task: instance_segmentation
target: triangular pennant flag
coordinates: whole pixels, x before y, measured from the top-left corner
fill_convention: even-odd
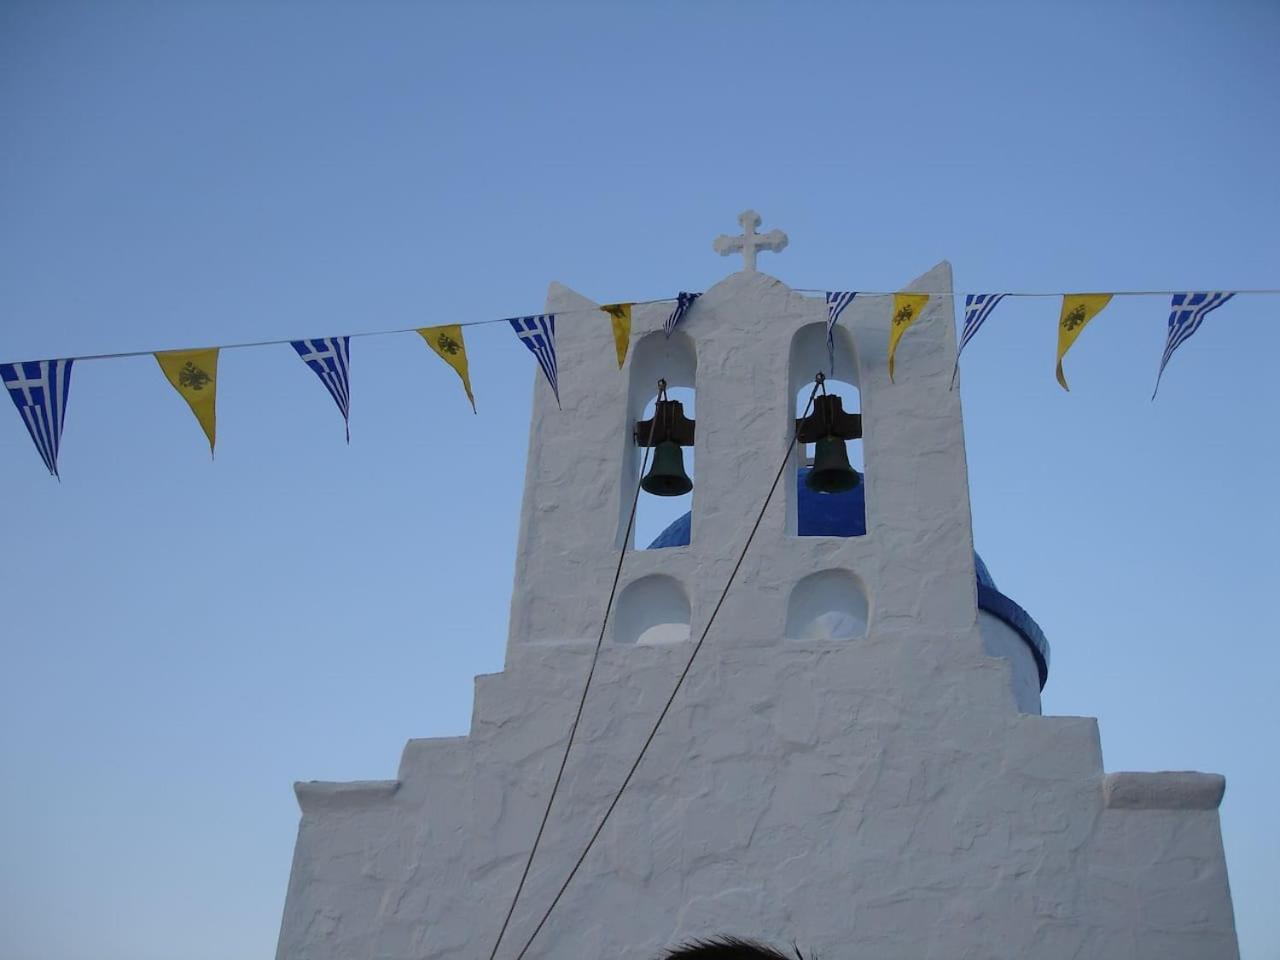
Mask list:
[[[894,300],[888,354],[888,371],[891,383],[894,379],[895,356],[898,343],[905,331],[919,318],[929,299],[929,294],[900,293],[894,294]]]
[[[1152,397],[1154,401],[1165,368],[1175,350],[1198,330],[1206,315],[1232,298],[1234,294],[1230,292],[1190,292],[1173,294],[1168,325],[1168,336]]]
[[[829,357],[829,373],[834,377],[834,328],[842,313],[856,296],[856,292],[828,291],[826,295],[826,302],[828,310],[828,315],[826,331]]]
[[[695,301],[700,297],[702,293],[690,293],[681,291],[678,295],[676,305],[664,324],[664,333],[668,338],[684,317],[686,313]]]
[[[73,359],[39,361],[0,364],[0,375],[46,467],[53,476],[58,477],[57,459],[64,420]]]
[[[216,391],[218,348],[163,352],[155,354],[158,364],[173,387],[186,400],[208,439],[212,457],[216,438]]]
[[[1112,294],[1064,294],[1060,316],[1058,334],[1056,373],[1057,380],[1064,390],[1070,391],[1064,376],[1062,364],[1063,358],[1088,323],[1107,306],[1112,298]]]
[[[550,314],[508,319],[510,324],[521,340],[537,360],[556,398],[557,405],[560,406],[555,339],[555,314]]]
[[[999,293],[995,294],[966,294],[964,321],[961,338],[957,351],[957,356],[953,369],[952,384],[954,388],[955,378],[961,353],[970,340],[974,337],[995,307],[1007,294]]]
[[[469,376],[469,368],[462,328],[456,324],[417,329],[417,331],[431,349],[447,363],[457,374],[461,380],[465,391],[475,414],[476,408]]]
[[[628,348],[632,323],[632,303],[605,304],[599,308],[610,315],[619,369],[623,367]]]
[[[349,444],[349,404],[350,398],[349,375],[349,336],[291,341],[291,345],[310,369],[315,372],[334,400],[343,417],[346,428],[346,437]]]

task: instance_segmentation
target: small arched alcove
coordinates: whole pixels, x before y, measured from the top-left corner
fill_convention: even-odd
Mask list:
[[[789,393],[794,401],[794,414],[797,419],[812,411],[809,399],[815,395],[816,376],[820,371],[826,379],[818,393],[840,396],[843,412],[851,414],[861,414],[857,365],[852,336],[848,330],[837,324],[833,331],[834,354],[828,352],[825,323],[813,323],[800,328],[791,339]],[[865,483],[860,483],[851,490],[838,493],[818,493],[805,487],[805,478],[814,461],[815,443],[796,445],[787,502],[787,531],[793,535],[810,536],[859,536],[866,532]],[[865,478],[863,440],[843,440],[850,466]]]
[[[626,585],[617,602],[612,634],[614,643],[647,645],[684,642],[690,638],[690,603],[682,585],[670,576],[656,574],[643,577]]]
[[[860,581],[851,572],[841,569],[829,569],[806,576],[794,586],[788,602],[785,637],[789,640],[832,641],[850,640],[865,636],[867,631],[869,608],[866,593]]]
[[[681,402],[684,416],[691,420],[696,418],[696,350],[692,339],[682,331],[674,331],[669,338],[660,330],[644,336],[634,345],[629,362],[629,382],[627,420],[624,431],[628,454],[623,457],[624,470],[622,478],[619,529],[620,544],[626,529],[632,501],[645,459],[645,449],[637,445],[634,435],[636,422],[653,417],[658,397],[658,382],[663,379],[667,385],[667,399]],[[694,493],[671,497],[658,497],[641,490],[636,507],[636,518],[627,547],[649,543],[675,520],[692,512]],[[685,472],[694,480],[695,447],[681,447]],[[652,465],[654,451],[649,449],[648,463]]]

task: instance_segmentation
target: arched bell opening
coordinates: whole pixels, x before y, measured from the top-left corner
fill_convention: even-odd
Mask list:
[[[795,585],[789,598],[784,636],[787,640],[830,642],[846,641],[866,636],[869,617],[869,605],[866,593],[859,579],[846,569],[828,569],[806,576]]]
[[[620,545],[638,485],[643,481],[636,503],[635,521],[627,547],[646,545],[682,516],[689,515],[683,522],[691,524],[695,477],[696,353],[692,338],[679,330],[668,337],[661,332],[650,333],[635,344],[628,363],[630,380],[627,422],[624,427],[626,450],[621,488],[619,539]]]
[[[613,642],[621,644],[652,645],[683,642],[690,639],[691,608],[688,597],[679,581],[669,576],[659,574],[642,577],[626,586],[618,599],[612,632]]]
[[[828,349],[826,323],[816,323],[800,328],[793,337],[790,360],[790,390],[800,434],[793,456],[791,481],[788,485],[787,529],[792,535],[848,537],[864,535],[867,529],[865,503],[865,463],[856,357],[850,332],[838,324],[832,332],[832,350]]]

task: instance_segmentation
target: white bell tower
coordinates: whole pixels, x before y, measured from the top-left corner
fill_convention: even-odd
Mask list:
[[[690,546],[632,553],[624,564],[623,587],[654,575],[675,579],[690,602],[693,635],[697,637],[767,492],[793,432],[795,394],[827,367],[825,299],[799,294],[772,277],[747,269],[731,275],[699,297],[670,338],[662,331],[671,303],[635,307],[632,346],[622,373],[617,372],[609,324],[579,318],[600,305],[553,283],[545,310],[566,316],[559,345],[562,411],[543,382],[536,384],[508,650],[526,644],[595,642],[642,461],[631,434],[659,380],[697,390],[697,470]],[[930,631],[971,631],[976,619],[975,582],[959,392],[948,389],[955,352],[949,265],[941,264],[906,288],[935,295],[899,348],[897,384],[889,384],[885,362],[892,297],[860,295],[845,311],[835,329],[837,368],[860,387],[865,434],[868,536],[855,538],[797,538],[794,481],[781,484],[747,557],[736,593],[719,616],[717,645],[770,643],[783,635],[789,590],[805,576],[830,568],[852,573],[877,623],[891,629],[899,623]],[[759,216],[748,210],[741,218],[747,235],[717,240],[717,249],[742,248],[749,266],[757,249],[782,248],[786,234],[751,235]],[[982,652],[975,638],[970,655]]]
[[[1016,656],[994,655],[980,627],[959,394],[949,389],[955,350],[951,268],[942,263],[905,287],[931,298],[900,343],[893,385],[885,369],[892,296],[857,295],[835,328],[836,368],[859,388],[864,428],[866,535],[798,537],[794,462],[777,492],[689,677],[610,821],[526,955],[529,959],[650,960],[678,941],[724,933],[790,944],[822,957],[1227,960],[1238,955],[1218,821],[1223,778],[1203,773],[1104,774],[1096,720],[1019,710]],[[717,601],[792,437],[797,392],[827,365],[826,302],[754,270],[756,252],[785,247],[784,233],[755,234],[759,216],[743,214],[743,235],[716,241],[718,252],[742,252],[746,268],[705,291],[669,338],[662,329],[671,303],[636,306],[628,361],[619,372],[608,317],[568,287],[552,284],[545,311],[557,314],[561,409],[540,376],[536,382],[505,671],[477,679],[470,735],[408,742],[395,780],[296,785],[302,816],[277,956],[283,960],[487,960],[534,838],[586,676],[620,549],[641,460],[631,434],[659,380],[696,390],[696,474],[688,545],[627,552],[614,612],[562,786],[498,960],[515,960],[611,801]],[[793,625],[831,607],[845,628],[817,639]]]

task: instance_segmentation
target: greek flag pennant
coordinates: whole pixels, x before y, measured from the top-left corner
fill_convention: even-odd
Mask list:
[[[291,341],[291,345],[306,364],[319,378],[334,400],[343,417],[346,428],[346,439],[349,444],[349,336]]]
[[[681,291],[678,295],[676,305],[664,324],[664,330],[666,337],[670,336],[695,301],[700,297],[702,293],[690,293]]]
[[[834,376],[834,328],[843,312],[856,296],[856,292],[829,291],[825,294],[828,314],[826,331],[830,374]]]
[[[64,420],[73,359],[0,364],[0,375],[44,463],[51,475],[58,477],[57,459]]]
[[[555,339],[555,314],[550,314],[508,319],[517,335],[537,360],[560,406]]]
[[[1198,330],[1206,315],[1232,298],[1235,293],[1227,292],[1189,292],[1173,294],[1168,325],[1167,342],[1162,357],[1152,400],[1155,398],[1164,369],[1177,348]]]
[[[1008,294],[1000,293],[991,294],[972,294],[966,295],[963,327],[952,378],[953,387],[960,356],[968,342],[972,339],[997,305]]]

